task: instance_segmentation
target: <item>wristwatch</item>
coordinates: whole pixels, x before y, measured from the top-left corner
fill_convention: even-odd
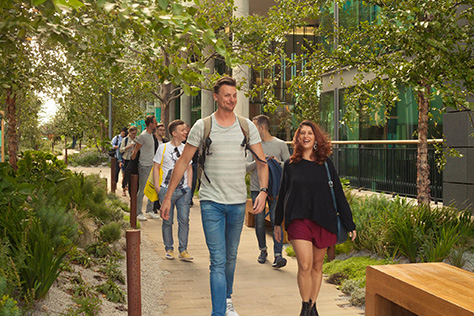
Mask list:
[[[260,192],[263,192],[267,193],[268,196],[269,190],[268,192],[268,188],[264,187],[266,188],[262,188],[261,187]]]

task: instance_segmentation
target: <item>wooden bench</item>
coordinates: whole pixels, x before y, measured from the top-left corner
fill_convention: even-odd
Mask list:
[[[422,316],[426,315],[433,316],[448,316],[452,315],[459,316],[474,315],[474,273],[443,263],[421,263],[417,264],[408,264],[373,266],[368,266],[366,270],[366,299],[365,316],[410,316],[417,315]]]

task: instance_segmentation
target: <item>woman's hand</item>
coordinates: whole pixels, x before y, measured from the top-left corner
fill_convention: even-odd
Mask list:
[[[280,226],[274,226],[274,234],[275,240],[279,243],[281,242],[282,238],[282,227]]]
[[[349,232],[349,236],[351,237],[351,241],[354,241],[357,235],[356,230],[352,230],[354,231]]]

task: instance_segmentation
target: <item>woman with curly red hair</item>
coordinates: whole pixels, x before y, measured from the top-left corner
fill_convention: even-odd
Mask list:
[[[336,244],[337,240],[337,216],[330,189],[325,163],[326,161],[333,182],[337,207],[342,221],[353,241],[356,237],[356,227],[352,217],[352,213],[344,194],[340,180],[332,162],[328,157],[332,152],[331,144],[327,137],[316,124],[307,120],[300,124],[294,136],[293,143],[294,153],[284,164],[282,179],[275,214],[275,225],[274,232],[276,241],[280,241],[282,237],[282,230],[281,225],[284,220],[289,239],[295,252],[298,264],[297,280],[300,293],[303,302],[300,316],[317,316],[316,302],[322,281],[322,271],[323,261],[327,248]]]

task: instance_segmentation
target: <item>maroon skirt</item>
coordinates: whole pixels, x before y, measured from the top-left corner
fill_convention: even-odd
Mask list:
[[[311,241],[316,248],[322,249],[336,244],[337,240],[337,235],[333,233],[322,227],[315,222],[309,219],[294,219],[290,224],[287,230],[289,241],[297,239]]]

